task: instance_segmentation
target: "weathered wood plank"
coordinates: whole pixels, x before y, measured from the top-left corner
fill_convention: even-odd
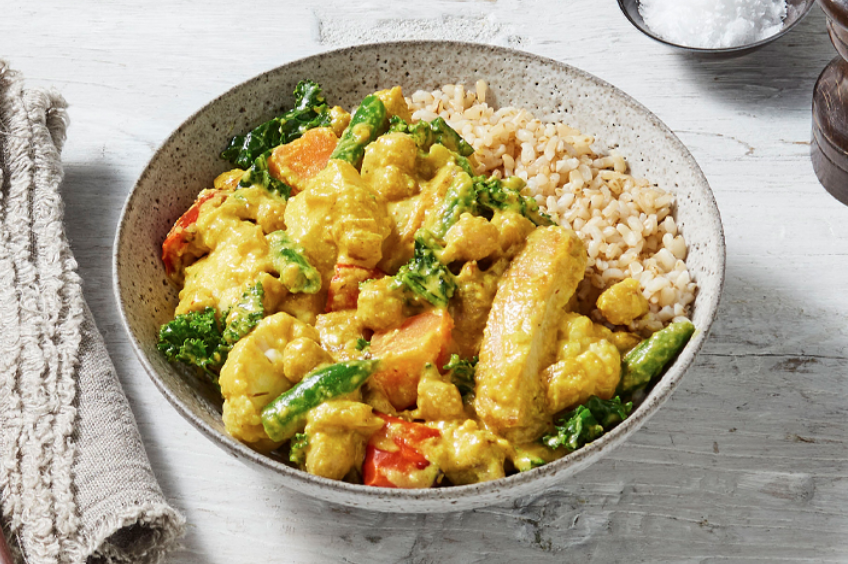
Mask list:
[[[846,560],[848,517],[848,398],[848,294],[844,291],[848,270],[848,212],[818,186],[809,161],[810,97],[817,74],[833,56],[818,9],[789,36],[747,57],[717,61],[675,53],[635,32],[611,2],[452,1],[351,3],[332,0],[319,5],[264,0],[245,5],[226,2],[26,2],[5,2],[0,52],[34,84],[56,86],[70,102],[72,123],[65,152],[67,225],[90,303],[117,366],[163,489],[189,517],[189,536],[173,562],[491,562],[838,562]],[[387,515],[339,508],[294,494],[225,455],[184,422],[156,391],[133,356],[118,321],[111,290],[110,251],[118,214],[127,192],[158,144],[197,107],[236,83],[286,61],[343,44],[400,38],[454,38],[510,45],[576,65],[625,90],[661,117],[687,144],[711,181],[725,224],[728,247],[728,278],[719,320],[701,357],[667,405],[621,449],[562,486],[508,506],[446,515]]]

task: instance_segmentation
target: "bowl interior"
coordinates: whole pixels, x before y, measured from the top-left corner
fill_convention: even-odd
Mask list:
[[[528,54],[490,46],[444,42],[406,42],[368,45],[336,51],[293,62],[263,74],[226,92],[185,121],[156,152],[127,199],[114,248],[114,283],[123,318],[139,358],[160,390],[191,423],[229,452],[283,479],[286,485],[325,499],[387,511],[439,511],[460,509],[503,501],[538,489],[586,465],[634,431],[665,400],[703,343],[716,312],[724,274],[724,243],[719,214],[705,178],[686,148],[654,115],[617,89],[576,68]],[[676,219],[689,244],[688,266],[699,286],[691,317],[700,332],[630,418],[603,438],[561,460],[535,470],[493,482],[476,485],[411,492],[374,488],[334,482],[302,473],[279,462],[257,454],[226,435],[221,419],[221,403],[197,380],[169,364],[156,349],[158,327],[171,319],[179,295],[167,281],[160,258],[161,244],[174,221],[228,164],[217,157],[230,137],[268,119],[293,102],[292,92],[299,79],[310,78],[322,84],[328,102],[350,108],[374,90],[400,84],[408,94],[417,89],[433,89],[451,82],[472,86],[479,78],[489,82],[490,103],[498,106],[515,105],[527,108],[543,120],[561,120],[596,138],[600,147],[614,148],[628,158],[633,174],[644,176],[677,195]]]
[[[696,53],[711,54],[742,55],[761,47],[777,39],[789,31],[803,19],[815,4],[815,0],[787,0],[787,14],[781,31],[769,37],[753,43],[724,48],[715,49],[692,47],[672,42],[662,38],[650,29],[645,23],[639,10],[640,0],[617,0],[620,8],[630,22],[638,29],[651,38],[661,43],[684,50]]]

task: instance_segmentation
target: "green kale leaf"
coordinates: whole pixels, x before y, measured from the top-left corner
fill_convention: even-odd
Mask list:
[[[474,178],[474,185],[478,204],[484,211],[483,215],[490,219],[495,212],[501,210],[512,210],[524,216],[538,226],[545,226],[554,225],[553,221],[548,215],[541,211],[538,204],[534,198],[522,195],[521,191],[525,185],[524,181],[517,177],[510,177],[503,180],[493,177],[488,178],[480,176]]]
[[[443,250],[433,234],[425,229],[419,229],[415,235],[413,257],[407,264],[402,266],[394,277],[397,283],[403,285],[414,293],[437,307],[445,307],[455,291],[457,286],[454,275],[439,260],[437,254]]]
[[[622,403],[621,399],[617,396],[611,400],[604,400],[592,395],[586,403],[567,413],[556,423],[554,433],[542,437],[542,443],[552,449],[563,447],[572,452],[593,441],[629,416],[632,410],[632,402]]]
[[[307,258],[305,249],[290,238],[287,232],[280,230],[267,235],[274,266],[280,275],[280,279],[290,292],[313,294],[320,290],[322,281],[320,274]]]
[[[469,213],[480,216],[475,187],[470,176],[461,172],[456,174],[454,181],[449,187],[440,206],[434,215],[435,220],[430,227],[435,236],[443,238],[452,225],[458,222],[462,213]]]
[[[217,374],[211,370],[219,367],[223,362],[219,352],[219,348],[222,341],[222,331],[216,318],[216,312],[214,308],[208,307],[203,310],[177,315],[175,319],[160,328],[157,347],[166,357],[170,362],[181,362],[201,368],[204,372],[213,382],[217,381]]]
[[[272,149],[270,149],[260,155],[247,170],[239,182],[239,188],[244,188],[254,186],[259,186],[280,197],[286,201],[291,194],[292,189],[288,184],[271,176],[268,167],[268,159],[272,153]]]
[[[478,360],[477,356],[467,359],[461,359],[458,354],[452,354],[448,363],[442,369],[450,372],[450,376],[452,383],[456,386],[460,393],[464,402],[468,403],[473,400],[475,392],[475,371]]]
[[[264,317],[265,311],[263,303],[264,295],[264,288],[261,283],[257,283],[244,292],[241,299],[225,317],[230,319],[222,335],[222,348],[227,346],[227,353],[237,341],[249,333]]]
[[[239,168],[248,169],[260,155],[279,145],[288,143],[302,136],[307,130],[317,127],[330,126],[331,117],[320,86],[311,80],[300,81],[294,90],[295,102],[294,108],[280,116],[258,126],[245,135],[233,136],[226,149],[221,153],[221,157]]]
[[[204,374],[212,383],[217,384],[218,373],[235,343],[252,330],[264,316],[264,308],[263,304],[264,290],[260,282],[246,290],[241,299],[228,314],[223,315],[222,319],[230,319],[223,328],[216,315],[216,310],[211,307],[198,311],[177,315],[175,319],[160,328],[157,347],[170,362],[180,362],[200,368]]]

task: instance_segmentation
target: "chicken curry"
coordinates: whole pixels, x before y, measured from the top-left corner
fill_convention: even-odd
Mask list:
[[[695,327],[676,322],[646,340],[621,328],[647,311],[647,302],[631,279],[612,286],[597,301],[607,321],[599,324],[573,310],[574,294],[586,268],[587,252],[576,233],[554,224],[533,198],[523,195],[521,179],[474,176],[472,148],[442,119],[414,122],[399,86],[367,96],[353,114],[327,105],[318,86],[308,81],[298,84],[296,108],[234,140],[223,155],[238,167],[219,176],[176,223],[162,246],[166,274],[181,288],[175,319],[161,328],[159,349],[171,360],[191,365],[221,390],[225,430],[255,450],[280,454],[310,474],[374,486],[415,488],[476,483],[527,470],[563,456],[600,436],[630,414],[629,394],[649,384],[685,344]]]

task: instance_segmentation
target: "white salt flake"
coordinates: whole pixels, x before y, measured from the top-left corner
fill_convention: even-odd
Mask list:
[[[740,46],[756,42],[776,34],[782,29],[787,12],[786,0],[640,0],[639,11],[646,25],[655,33],[669,42],[696,48],[724,48]]]

